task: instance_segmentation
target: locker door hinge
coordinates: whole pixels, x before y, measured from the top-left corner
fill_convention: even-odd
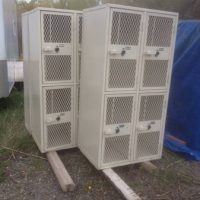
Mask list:
[[[144,30],[144,26],[143,28],[144,24],[142,21],[141,24],[140,31],[143,32]]]
[[[172,30],[173,34],[175,34],[176,26],[174,22],[173,27],[173,32]]]
[[[167,101],[165,99],[164,104],[164,109],[167,109]]]

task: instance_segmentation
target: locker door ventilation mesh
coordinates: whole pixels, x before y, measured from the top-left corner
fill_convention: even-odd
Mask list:
[[[71,88],[62,88],[60,89],[50,89],[46,90],[46,114],[49,114],[63,112],[67,112],[71,111]]]
[[[133,105],[133,96],[127,96],[123,97],[108,97],[107,100],[106,120],[106,124],[108,125],[113,124],[127,123],[131,123],[132,119]]]
[[[65,123],[64,123],[49,125],[47,127],[47,148],[52,148],[67,145],[71,143],[71,123],[69,122]]]
[[[124,59],[112,59],[110,60],[109,79],[109,88],[133,88],[135,85],[136,65],[136,60]]]
[[[105,163],[109,163],[119,161],[123,161],[128,160],[129,150],[129,146],[130,136],[128,135],[124,136],[109,137],[105,138],[104,154],[103,161]]]
[[[44,28],[43,33],[44,31],[44,42],[47,43],[71,43],[72,22],[72,17],[70,16],[62,15],[48,14],[44,14],[43,18]]]
[[[111,44],[118,45],[133,45],[137,46],[139,42],[140,27],[141,19],[141,15],[139,14],[135,14],[119,12],[114,11],[113,14],[112,23],[111,40]]]
[[[141,99],[140,106],[139,121],[144,121],[157,120],[161,120],[162,118],[163,107],[164,101],[164,95],[157,95],[153,96],[142,96]]]
[[[143,133],[139,133],[137,137],[137,144],[136,157],[139,158],[145,157],[148,156],[154,156],[158,154],[159,152],[159,141],[160,133],[159,131],[157,132],[151,132]]]
[[[146,60],[145,63],[144,68],[143,83],[143,87],[150,87],[148,88],[155,87],[165,87],[167,79],[168,65],[168,61],[166,60]]]
[[[173,19],[171,18],[155,16],[149,16],[149,22],[148,29],[147,40],[146,45],[149,46],[166,47],[170,47],[171,43],[173,27]]]
[[[67,55],[45,55],[44,58],[45,80],[48,81],[67,81],[71,80],[71,56]]]

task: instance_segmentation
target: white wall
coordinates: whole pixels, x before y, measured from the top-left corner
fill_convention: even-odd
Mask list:
[[[5,38],[5,34],[4,25],[4,21],[3,6],[3,0],[0,0],[0,60],[4,60],[8,59],[6,57],[6,53]]]

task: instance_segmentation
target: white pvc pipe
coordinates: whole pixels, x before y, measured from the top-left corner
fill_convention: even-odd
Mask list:
[[[15,62],[14,66],[15,64],[15,82],[23,82],[24,81],[23,66],[23,62]]]

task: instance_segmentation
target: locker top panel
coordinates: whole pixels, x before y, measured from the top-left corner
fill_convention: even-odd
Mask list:
[[[178,18],[178,13],[174,12],[165,11],[157,10],[142,8],[137,7],[127,6],[116,4],[112,4],[106,3],[108,4],[105,4],[98,6],[82,10],[85,12],[88,12],[93,11],[98,9],[111,8],[116,8],[128,10],[142,11],[145,12],[143,11],[147,12],[156,13],[162,14],[169,15],[177,16]]]
[[[63,9],[49,8],[41,7],[37,7],[39,8],[36,8],[30,11],[23,13],[22,16],[24,15],[28,15],[35,12],[39,11],[54,12],[70,13],[73,14],[73,13],[76,14],[82,14],[82,11],[73,10]]]

